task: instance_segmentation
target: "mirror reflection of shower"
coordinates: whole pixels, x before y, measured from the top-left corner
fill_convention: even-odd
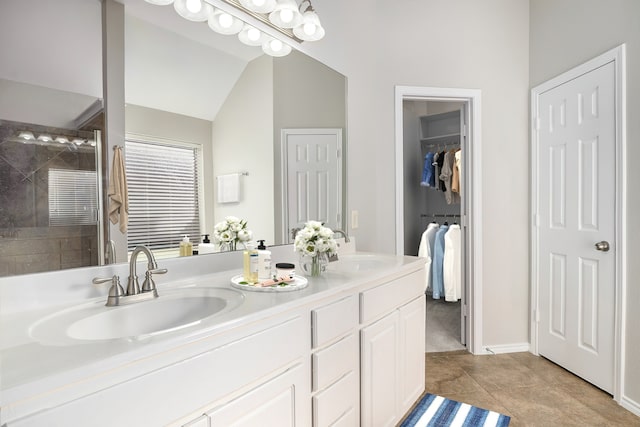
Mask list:
[[[101,226],[99,174],[100,151],[100,132],[65,129],[4,120],[0,120],[0,261],[0,276],[31,273],[85,266],[98,265]]]

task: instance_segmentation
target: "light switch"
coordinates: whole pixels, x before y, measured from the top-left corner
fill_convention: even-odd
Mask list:
[[[358,227],[359,214],[357,210],[352,210],[351,215],[351,229],[357,229]]]

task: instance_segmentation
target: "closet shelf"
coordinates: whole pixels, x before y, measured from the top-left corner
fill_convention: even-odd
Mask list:
[[[453,134],[448,134],[429,137],[423,138],[420,139],[421,142],[437,142],[448,138],[459,137],[462,135],[459,133],[451,133]],[[455,141],[455,143],[459,143],[459,141]]]

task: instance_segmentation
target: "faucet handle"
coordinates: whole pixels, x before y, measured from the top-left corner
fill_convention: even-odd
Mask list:
[[[154,269],[148,270],[145,274],[145,279],[141,288],[141,292],[153,292],[156,297],[157,295],[157,289],[155,283],[152,278],[152,274],[163,274],[167,273],[168,269]]]
[[[125,296],[125,292],[120,283],[119,276],[115,275],[110,278],[94,278],[92,282],[95,284],[99,284],[104,283],[111,281],[112,284],[109,290],[109,293],[106,305],[111,306],[118,305],[118,301],[120,297]]]

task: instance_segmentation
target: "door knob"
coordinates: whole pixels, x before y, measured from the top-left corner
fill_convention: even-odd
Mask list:
[[[600,241],[595,244],[596,251],[597,250],[605,252],[609,251],[610,247],[609,243],[606,241]]]

